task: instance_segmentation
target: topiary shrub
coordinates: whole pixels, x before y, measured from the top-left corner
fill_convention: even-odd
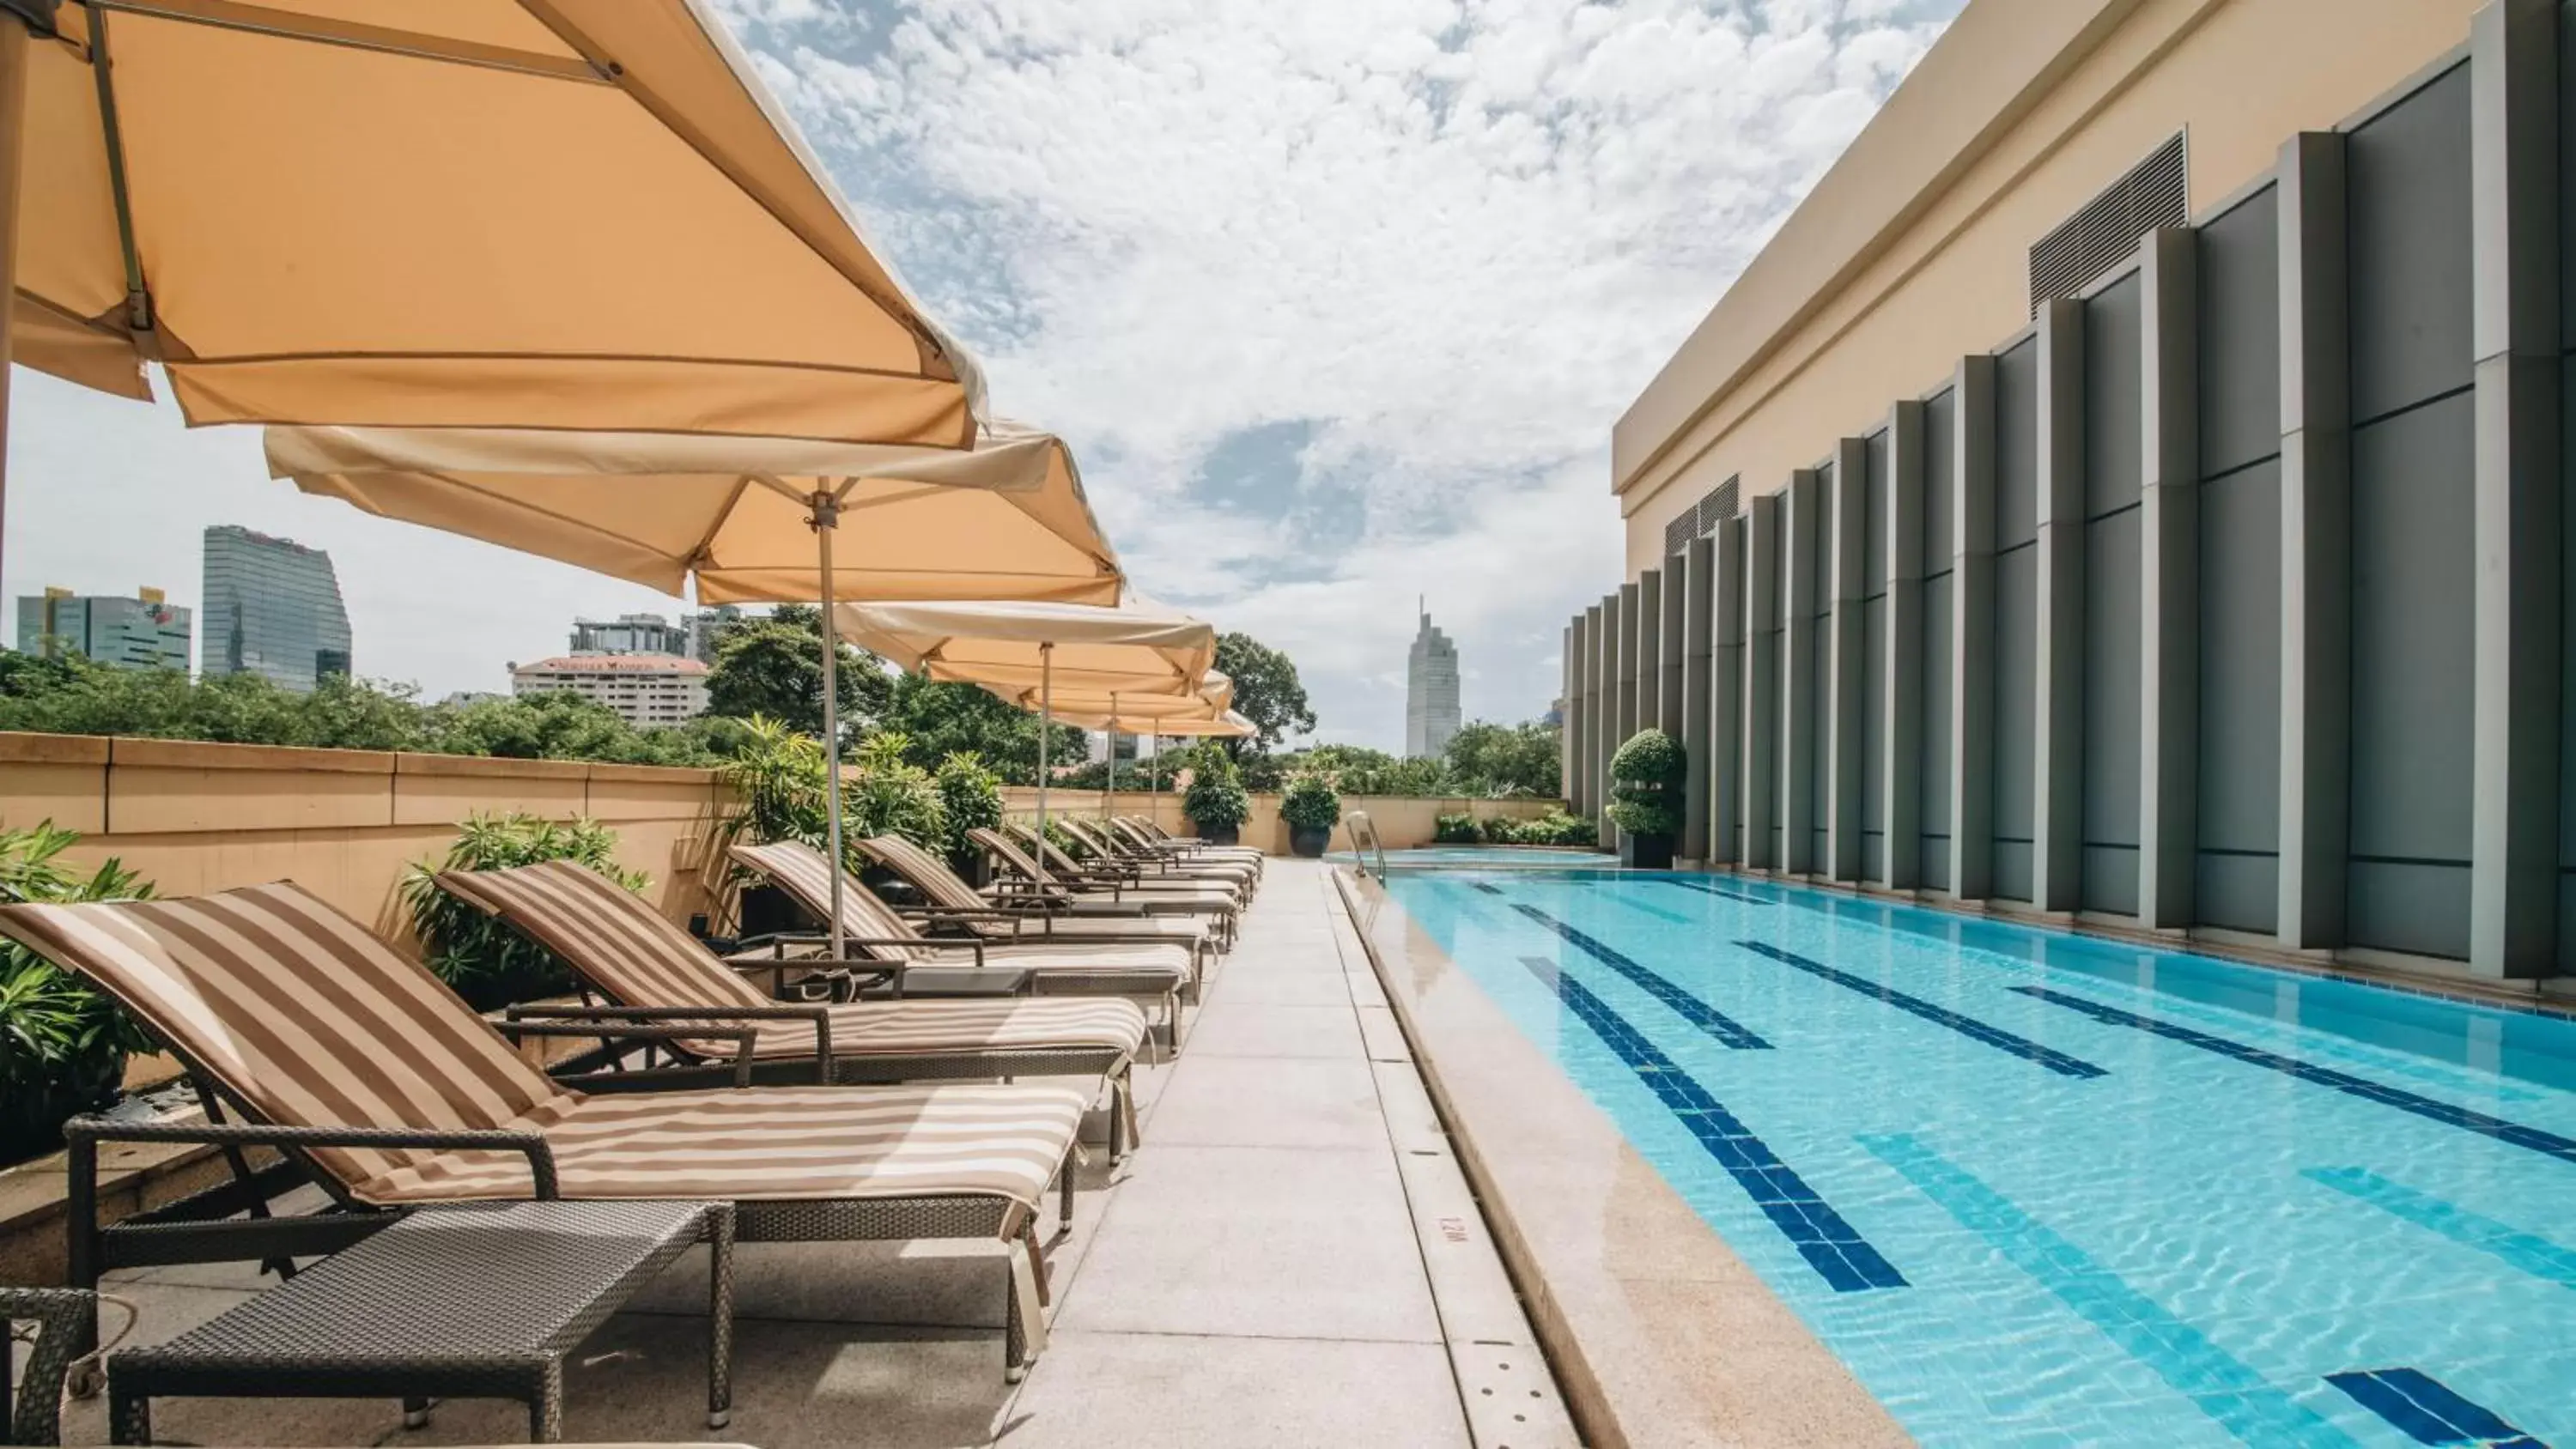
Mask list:
[[[1472,844],[1485,842],[1495,839],[1481,828],[1476,818],[1470,814],[1446,814],[1435,817],[1433,838],[1435,843],[1454,844]],[[1508,823],[1498,819],[1486,825]]]
[[[1193,763],[1193,777],[1183,797],[1183,809],[1198,834],[1205,836],[1238,830],[1251,813],[1251,801],[1232,764],[1220,750],[1204,749]]]
[[[127,1055],[152,1049],[149,1041],[107,995],[14,942],[0,942],[0,1165],[37,1155],[59,1146],[61,1123],[71,1116],[111,1105],[120,1090]],[[117,860],[111,859],[85,878],[72,872],[57,859],[79,836],[48,821],[30,829],[0,830],[0,903],[68,903],[150,897],[152,889]]]
[[[1485,822],[1488,843],[1546,846],[1591,846],[1597,843],[1598,829],[1591,820],[1552,810],[1546,815],[1530,819],[1514,820],[1499,817]]]
[[[1612,823],[1632,836],[1668,838],[1678,833],[1682,824],[1682,789],[1686,774],[1686,759],[1680,745],[1659,729],[1650,728],[1638,731],[1619,747],[1612,760],[1613,798],[1609,813]]]
[[[573,991],[575,978],[553,954],[513,928],[437,888],[434,877],[440,872],[500,869],[555,860],[573,860],[635,892],[647,888],[650,877],[621,869],[615,861],[616,834],[596,821],[557,822],[530,814],[511,814],[470,817],[441,861],[412,864],[402,891],[429,968],[480,1012]]]

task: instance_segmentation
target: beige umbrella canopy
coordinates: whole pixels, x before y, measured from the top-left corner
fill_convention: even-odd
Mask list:
[[[310,493],[339,498],[362,509],[560,560],[676,594],[694,577],[700,603],[837,599],[1039,599],[1115,604],[1122,584],[1114,552],[1092,515],[1070,452],[1052,435],[999,424],[974,451],[638,433],[590,434],[526,430],[273,428],[267,433],[270,470]],[[838,504],[833,588],[822,588],[813,519],[818,492]]]
[[[0,12],[0,148],[16,152],[15,360],[112,393],[147,396],[141,362],[162,361],[189,421],[684,431],[965,447],[974,437],[981,387],[973,362],[914,306],[703,0],[5,0]]]
[[[1122,693],[1183,695],[1195,692],[1215,659],[1216,632],[1210,624],[1131,594],[1115,608],[1017,601],[851,603],[838,610],[842,635],[904,668],[935,680],[985,685],[1007,695],[1050,687],[1060,695]]]

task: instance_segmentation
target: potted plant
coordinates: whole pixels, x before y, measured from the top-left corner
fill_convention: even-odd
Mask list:
[[[1183,807],[1195,835],[1213,844],[1229,845],[1237,843],[1240,827],[1250,815],[1251,802],[1233,765],[1220,749],[1205,749],[1193,763],[1191,782],[1184,793]]]
[[[1321,858],[1327,849],[1332,831],[1339,820],[1339,798],[1331,783],[1320,773],[1306,772],[1297,775],[1288,782],[1280,804],[1280,815],[1289,827],[1292,853],[1303,858]]]
[[[108,1108],[119,1094],[128,1053],[151,1050],[149,1041],[106,996],[15,942],[0,942],[0,1166],[58,1147],[61,1123],[72,1115]],[[57,859],[79,836],[48,821],[30,829],[0,830],[0,903],[64,903],[149,897],[153,889],[113,858],[84,877]]]
[[[1642,869],[1670,869],[1674,840],[1681,823],[1682,793],[1686,770],[1685,754],[1678,743],[1658,729],[1648,728],[1633,734],[1615,753],[1611,766],[1613,785],[1610,818],[1618,830],[1622,865]]]

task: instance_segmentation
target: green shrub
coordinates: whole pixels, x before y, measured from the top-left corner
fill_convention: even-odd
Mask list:
[[[745,727],[742,750],[719,771],[741,805],[723,827],[726,838],[763,843],[791,840],[821,848],[826,844],[825,765],[821,742],[773,719],[755,718]],[[841,781],[846,860],[854,870],[862,864],[846,843],[874,834],[897,834],[937,852],[950,848],[944,790],[932,773],[907,761],[910,740],[898,732],[883,732],[864,741]]]
[[[574,860],[633,891],[644,890],[650,878],[623,870],[614,862],[615,833],[594,821],[556,822],[532,815],[512,814],[470,817],[440,862],[412,864],[402,891],[430,969],[480,1011],[570,992],[575,979],[554,955],[500,920],[439,890],[433,877],[440,872],[499,869],[551,860]]]
[[[1193,776],[1182,800],[1184,811],[1198,832],[1237,828],[1250,816],[1251,801],[1231,761],[1219,749],[1203,748],[1193,762]]]
[[[1545,846],[1591,846],[1597,844],[1597,827],[1591,820],[1552,810],[1544,816],[1521,820],[1498,817],[1485,822],[1485,838],[1488,843]]]
[[[150,1049],[150,1043],[108,996],[14,942],[0,942],[0,1163],[13,1162],[58,1147],[63,1120],[111,1104],[118,1093],[128,1053]],[[150,897],[151,888],[113,858],[84,879],[57,859],[79,836],[48,821],[30,829],[0,830],[0,901],[65,903]]]
[[[1280,807],[1280,815],[1293,829],[1330,831],[1340,820],[1340,799],[1332,785],[1320,774],[1302,773],[1290,780],[1283,795]]]
[[[1470,814],[1444,814],[1436,817],[1434,824],[1434,843],[1461,844],[1483,843],[1491,838],[1484,832],[1476,818]],[[1488,824],[1507,823],[1496,821]]]
[[[1682,823],[1682,788],[1686,773],[1686,758],[1678,743],[1658,729],[1648,728],[1637,732],[1618,748],[1611,763],[1613,798],[1609,813],[1613,824],[1633,836],[1670,836],[1678,833]]]
[[[888,834],[900,836],[932,851],[946,851],[949,834],[941,788],[932,773],[909,761],[910,740],[900,732],[881,732],[865,740],[854,754],[855,771],[844,779],[844,822],[845,840]]]
[[[970,750],[948,753],[933,776],[942,806],[947,853],[954,856],[972,851],[967,832],[979,828],[999,828],[1005,815],[999,776],[984,767],[980,757]]]

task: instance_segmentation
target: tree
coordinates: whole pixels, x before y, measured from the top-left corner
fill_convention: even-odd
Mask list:
[[[762,715],[818,737],[822,730],[822,646],[820,610],[809,606],[781,605],[765,618],[744,620],[726,627],[708,681],[708,714],[746,719]],[[858,736],[883,716],[894,695],[894,678],[877,658],[844,643],[838,647],[838,703],[845,742]]]
[[[1447,746],[1446,757],[1450,773],[1466,792],[1489,796],[1526,795],[1557,798],[1562,790],[1558,727],[1534,721],[1511,727],[1477,720],[1462,727]]]
[[[1038,715],[1018,708],[979,686],[927,680],[915,675],[897,675],[890,680],[890,696],[881,716],[884,728],[902,733],[908,742],[906,758],[922,768],[936,770],[952,753],[972,753],[1010,784],[1034,784],[1037,777]],[[1078,766],[1088,754],[1087,735],[1080,730],[1057,724],[1049,741],[1050,767]]]
[[[1233,709],[1257,727],[1258,734],[1250,739],[1229,741],[1228,748],[1238,759],[1247,754],[1267,754],[1291,732],[1310,733],[1318,723],[1291,659],[1243,633],[1226,633],[1218,639],[1214,666],[1232,679],[1234,688]]]

